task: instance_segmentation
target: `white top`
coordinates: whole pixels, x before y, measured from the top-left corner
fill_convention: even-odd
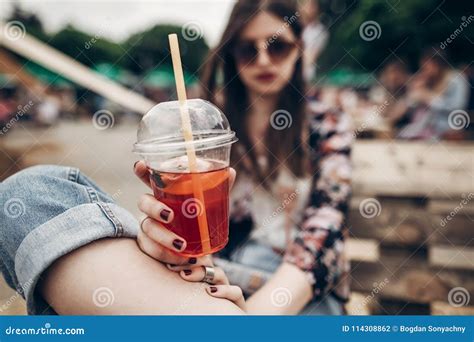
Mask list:
[[[300,223],[306,206],[308,202],[311,186],[311,177],[301,178],[295,178],[287,169],[282,168],[270,191],[263,187],[247,179],[248,175],[239,175],[233,188],[231,197],[236,197],[240,196],[244,190],[245,184],[253,184],[252,204],[250,209],[254,224],[255,225],[249,237],[262,243],[282,250],[286,249],[288,243],[294,239],[296,232],[296,225]]]

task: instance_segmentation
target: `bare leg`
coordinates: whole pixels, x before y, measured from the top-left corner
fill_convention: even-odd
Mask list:
[[[186,282],[175,273],[167,269],[164,265],[149,257],[139,250],[134,239],[102,239],[81,248],[63,257],[54,263],[43,275],[43,281],[39,289],[44,298],[54,309],[57,313],[65,315],[97,315],[104,314],[108,315],[125,314],[129,315],[152,314],[188,315],[199,314],[216,314],[223,315],[244,314],[237,306],[228,300],[215,298],[208,295],[205,290],[206,284]]]

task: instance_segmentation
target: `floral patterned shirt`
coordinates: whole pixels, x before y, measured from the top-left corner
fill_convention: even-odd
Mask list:
[[[312,171],[312,186],[302,221],[298,226],[298,230],[296,236],[285,251],[284,261],[295,265],[305,272],[314,290],[314,299],[317,300],[330,293],[343,302],[349,297],[349,284],[348,280],[349,264],[344,255],[344,240],[347,234],[345,219],[351,192],[351,169],[350,154],[353,137],[351,121],[349,116],[337,110],[322,107],[319,103],[314,102],[310,104],[308,147]],[[234,240],[241,240],[248,236],[252,228],[251,210],[253,185],[248,183],[248,192],[232,202],[230,218],[230,249],[236,248],[239,243]]]

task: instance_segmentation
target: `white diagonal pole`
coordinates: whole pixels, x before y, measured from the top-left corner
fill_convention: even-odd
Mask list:
[[[114,102],[134,111],[144,114],[155,105],[155,103],[141,95],[126,88],[94,72],[87,67],[61,52],[52,48],[46,44],[24,32],[21,36],[9,37],[7,30],[9,28],[4,23],[0,22],[0,45],[22,56],[39,64],[48,69],[61,75],[85,88],[89,89]]]

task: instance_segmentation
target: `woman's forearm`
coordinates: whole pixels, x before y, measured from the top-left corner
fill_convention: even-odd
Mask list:
[[[266,284],[250,297],[247,299],[247,314],[290,315],[298,314],[312,298],[312,288],[305,274],[297,267],[289,263],[282,263],[275,273]]]

